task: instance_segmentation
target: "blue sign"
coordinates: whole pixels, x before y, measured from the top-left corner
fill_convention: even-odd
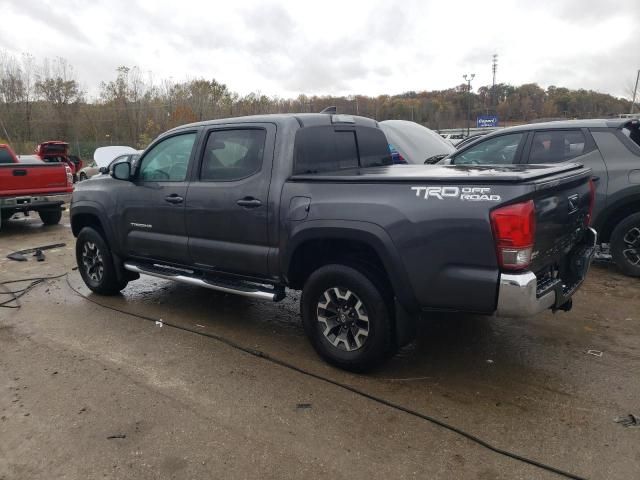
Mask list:
[[[483,115],[477,117],[477,128],[497,127],[498,125],[498,116],[496,115]]]

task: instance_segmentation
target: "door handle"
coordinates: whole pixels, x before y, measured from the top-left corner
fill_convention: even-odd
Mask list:
[[[598,176],[592,176],[592,179],[594,183],[596,183],[600,181],[600,177]]]
[[[165,201],[172,204],[177,204],[182,203],[184,199],[180,196],[176,194],[171,194],[165,197]]]
[[[27,171],[26,169],[14,169],[13,172],[13,176],[26,176],[28,172]]]
[[[238,200],[236,203],[240,206],[247,208],[253,208],[260,207],[263,203],[258,199],[251,197],[245,197],[245,198]]]

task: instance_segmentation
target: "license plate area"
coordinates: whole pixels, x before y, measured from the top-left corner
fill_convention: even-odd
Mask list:
[[[595,232],[589,228],[588,233],[584,236],[583,241],[578,244],[560,261],[550,265],[541,270],[536,273],[538,279],[536,294],[538,298],[542,297],[550,292],[555,291],[556,295],[556,302],[553,308],[557,309],[569,301],[572,296],[583,282],[586,276],[595,252]]]

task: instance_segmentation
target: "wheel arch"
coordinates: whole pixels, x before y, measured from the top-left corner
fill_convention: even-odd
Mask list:
[[[83,227],[91,227],[97,230],[103,234],[112,251],[117,245],[113,230],[107,219],[106,215],[102,211],[97,204],[90,202],[83,202],[79,204],[74,203],[71,209],[71,227],[74,237],[77,237]]]
[[[400,255],[387,232],[378,225],[366,222],[333,221],[317,221],[305,222],[292,232],[283,260],[282,269],[287,283],[291,288],[300,289],[312,271],[323,265],[336,260],[345,253],[357,252],[364,258],[371,258],[375,266],[380,267],[388,282],[394,295],[406,310],[417,311],[418,307],[406,273],[403,271]]]
[[[617,224],[630,215],[640,212],[640,191],[614,202],[601,213],[599,215],[595,225],[599,238],[599,242],[607,243],[610,241],[611,235]]]

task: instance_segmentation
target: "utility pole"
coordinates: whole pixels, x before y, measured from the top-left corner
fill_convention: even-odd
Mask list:
[[[636,102],[637,91],[638,89],[638,85],[640,77],[640,68],[637,73],[637,75],[634,90],[632,104],[631,102],[630,114],[633,114],[635,102]]]
[[[492,63],[492,69],[493,77],[491,94],[492,100],[492,108],[496,109],[497,105],[495,91],[496,75],[498,63],[498,55],[494,53]]]
[[[475,76],[474,72],[470,74],[464,74],[463,77],[467,84],[467,138],[470,133],[470,126],[471,104],[471,82]]]

